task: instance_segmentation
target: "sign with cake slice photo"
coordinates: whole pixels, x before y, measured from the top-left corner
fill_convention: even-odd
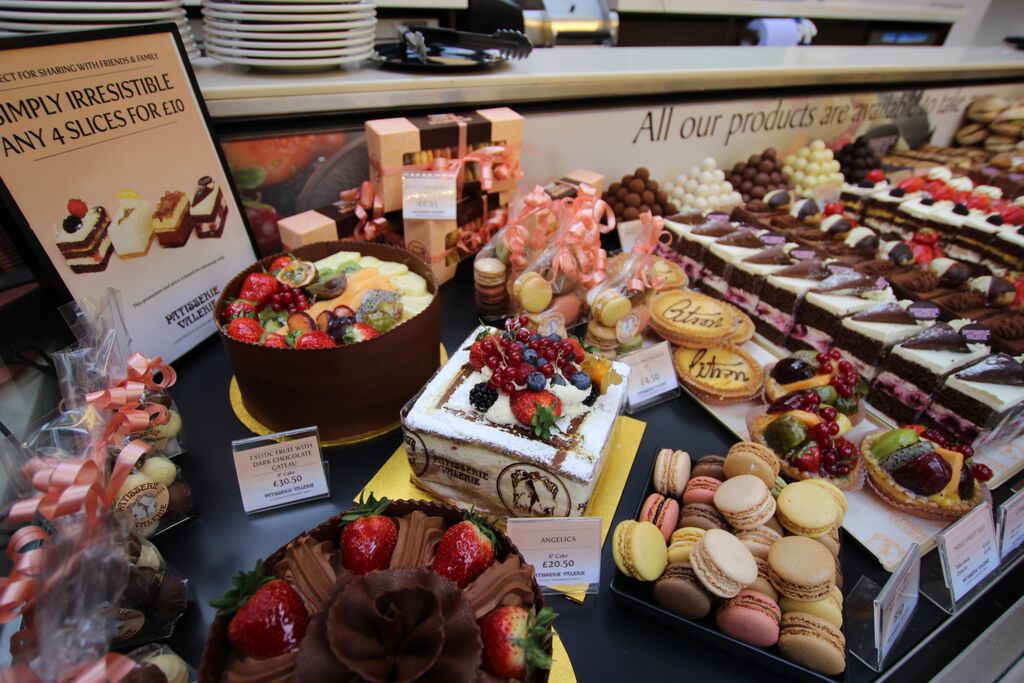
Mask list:
[[[211,133],[205,108],[174,25],[164,25],[0,39],[0,190],[7,213],[0,220],[19,227],[23,245],[36,253],[38,276],[68,299],[99,296],[110,286],[120,290],[125,302],[125,319],[136,347],[171,362],[217,330],[211,314],[222,284],[255,259],[255,251],[218,145]]]

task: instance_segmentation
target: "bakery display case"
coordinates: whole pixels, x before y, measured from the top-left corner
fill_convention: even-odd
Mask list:
[[[212,310],[219,332],[170,366],[127,364],[149,393],[122,399],[150,422],[173,412],[188,429],[188,449],[169,460],[144,449],[165,446],[166,421],[138,446],[117,422],[116,472],[135,478],[164,464],[188,481],[192,521],[159,530],[159,565],[188,578],[189,604],[166,643],[204,680],[291,680],[318,677],[448,673],[452,680],[611,680],[644,672],[722,680],[929,680],[985,642],[997,617],[1021,609],[1022,551],[1008,553],[987,579],[951,604],[934,596],[942,583],[941,532],[971,510],[1003,505],[1024,482],[1022,314],[1024,252],[1020,130],[1024,59],[1008,48],[642,48],[587,45],[537,50],[528,59],[465,73],[418,74],[370,68],[281,75],[194,59],[195,76],[258,255],[252,264],[218,287]],[[317,424],[331,497],[250,516],[239,505],[231,441]],[[493,517],[603,517],[598,594],[544,591],[512,540],[448,503]],[[882,667],[860,658],[872,604],[852,600],[859,585],[885,585],[908,551],[922,550],[922,594]],[[683,393],[632,414],[636,446],[625,456],[622,409],[649,368],[635,359],[663,342]],[[500,676],[489,654],[489,614],[507,609],[529,622],[541,666]],[[282,592],[293,640],[263,650],[234,631],[265,585]],[[451,213],[419,212],[401,178],[449,173]],[[384,603],[432,654],[422,660],[378,633]],[[484,566],[437,569],[458,554],[445,538],[463,533],[489,553]],[[383,535],[388,557],[351,558],[362,524]],[[367,484],[398,481],[438,502],[394,500]],[[147,650],[133,666],[172,680],[177,663]],[[131,586],[158,609],[161,586],[132,578]],[[130,571],[147,577],[145,542]],[[225,598],[231,574],[256,565]],[[431,632],[465,633],[466,649]],[[609,509],[602,482],[618,481]],[[559,613],[552,633],[545,605]],[[102,410],[122,394],[108,390]]]

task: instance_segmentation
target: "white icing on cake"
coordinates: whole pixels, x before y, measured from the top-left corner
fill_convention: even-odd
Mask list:
[[[108,230],[116,253],[120,256],[140,255],[146,252],[152,237],[153,230],[152,221],[153,210],[150,203],[140,198],[121,199],[118,211]]]

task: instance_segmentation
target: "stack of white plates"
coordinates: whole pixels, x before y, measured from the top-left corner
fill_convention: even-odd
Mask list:
[[[206,55],[224,62],[277,71],[306,71],[324,69],[358,62],[372,55],[376,22],[375,0],[202,0]]]
[[[187,20],[183,0],[0,0],[0,37],[21,36],[29,34],[59,31],[74,31],[117,27],[134,24],[176,22],[189,58],[194,59],[199,57],[200,53]]]

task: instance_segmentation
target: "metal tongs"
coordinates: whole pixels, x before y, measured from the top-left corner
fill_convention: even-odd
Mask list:
[[[480,50],[493,50],[506,59],[521,59],[532,53],[533,45],[529,38],[521,32],[509,29],[500,29],[491,34],[481,34],[450,29],[423,26],[409,27],[402,26],[398,31],[409,55],[417,57],[426,64],[431,47],[441,46]]]

